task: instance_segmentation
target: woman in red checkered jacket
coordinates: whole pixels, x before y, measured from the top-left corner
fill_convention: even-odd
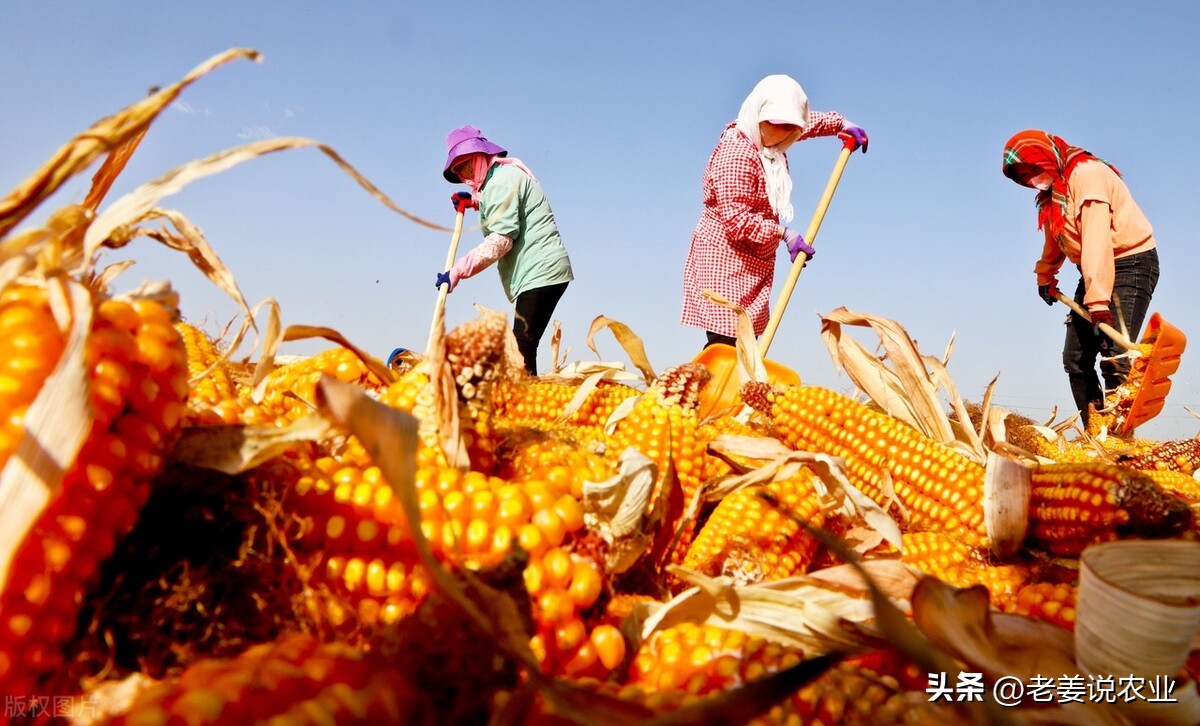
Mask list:
[[[814,252],[797,231],[785,226],[793,219],[790,178],[785,151],[796,141],[814,137],[838,135],[853,140],[853,148],[867,152],[868,134],[836,112],[809,112],[807,97],[798,82],[785,75],[770,75],[758,83],[743,103],[736,121],[725,128],[703,175],[703,211],[692,237],[684,271],[684,292],[681,324],[705,329],[708,345],[735,342],[736,313],[709,301],[702,292],[710,289],[746,309],[758,336],[766,328],[777,246],[785,244],[792,262],[801,251],[811,258]]]

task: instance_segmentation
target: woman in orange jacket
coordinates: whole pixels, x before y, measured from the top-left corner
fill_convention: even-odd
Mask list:
[[[1098,356],[1106,390],[1112,390],[1124,382],[1129,370],[1128,357],[1113,357],[1112,341],[1097,327],[1102,321],[1121,329],[1114,316],[1114,309],[1132,339],[1137,339],[1159,277],[1159,261],[1152,226],[1133,199],[1118,170],[1081,147],[1072,146],[1059,137],[1041,130],[1024,130],[1011,137],[1005,145],[1002,169],[1005,176],[1017,183],[1037,190],[1038,225],[1045,234],[1043,252],[1035,267],[1039,297],[1052,306],[1059,295],[1057,273],[1066,259],[1076,265],[1081,275],[1073,298],[1089,312],[1090,322],[1077,315],[1069,314],[1063,352],[1063,363],[1076,405],[1086,427],[1090,407],[1101,409],[1105,395],[1095,368]]]

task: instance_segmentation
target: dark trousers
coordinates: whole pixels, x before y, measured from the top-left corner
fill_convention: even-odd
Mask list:
[[[736,338],[709,331],[706,331],[706,344],[704,348],[710,347],[715,344],[722,344],[732,346],[736,346]]]
[[[521,293],[516,297],[513,331],[519,349],[523,357],[526,371],[533,375],[537,375],[537,349],[554,311],[568,284],[566,282],[533,289]]]
[[[1063,353],[1063,364],[1068,377],[1074,400],[1086,427],[1088,404],[1093,403],[1098,409],[1103,405],[1104,391],[1114,389],[1123,383],[1129,371],[1129,359],[1124,357],[1114,360],[1104,359],[1123,351],[1106,334],[1094,332],[1092,324],[1071,312],[1068,316]],[[1115,327],[1120,330],[1122,320],[1130,338],[1136,343],[1159,277],[1159,261],[1156,249],[1115,260],[1115,276],[1111,306],[1116,322]],[[1084,297],[1084,284],[1081,278],[1073,299],[1082,305]],[[1096,370],[1096,363],[1098,356],[1104,381],[1103,390]]]

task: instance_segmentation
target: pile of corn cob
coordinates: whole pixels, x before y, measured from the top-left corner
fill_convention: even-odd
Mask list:
[[[0,515],[23,526],[10,531],[0,590],[0,690],[12,721],[49,722],[54,717],[137,724],[525,721],[557,723],[647,719],[668,713],[755,723],[965,723],[972,714],[926,696],[927,674],[866,617],[857,640],[805,645],[750,629],[735,617],[720,624],[676,604],[702,590],[806,584],[854,547],[863,560],[899,561],[914,575],[987,590],[991,607],[1073,629],[1078,557],[1088,545],[1125,538],[1193,538],[1200,440],[1148,445],[1092,456],[1037,437],[1008,441],[1041,458],[1033,468],[1028,537],[1019,553],[1001,560],[989,553],[982,462],[858,401],[820,386],[748,384],[737,411],[699,421],[698,400],[709,373],[693,363],[671,367],[641,387],[602,380],[582,396],[580,379],[529,378],[514,359],[507,320],[491,311],[447,334],[399,376],[353,348],[340,346],[251,376],[205,331],[186,322],[170,294],[113,296],[105,277],[77,264],[92,216],[63,212],[35,234],[0,239],[0,472]],[[361,429],[313,425],[334,380],[359,393],[364,404],[414,417],[413,476],[399,479]],[[762,456],[715,444],[729,437],[817,455],[822,464],[773,468],[779,475],[723,489],[764,468]],[[900,541],[861,534],[874,528],[861,507],[839,506],[830,492],[829,466],[899,527]],[[74,441],[43,426],[63,400],[88,413]],[[221,442],[262,443],[232,469]],[[29,205],[0,205],[0,235],[14,228]],[[144,679],[130,696],[111,699],[112,684],[136,675]],[[34,486],[43,499],[18,512],[14,494]],[[813,672],[781,687],[808,664]]]

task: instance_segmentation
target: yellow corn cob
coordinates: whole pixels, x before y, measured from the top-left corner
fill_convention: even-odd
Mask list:
[[[527,480],[543,480],[581,499],[584,481],[601,482],[615,474],[610,460],[595,451],[592,445],[581,443],[574,438],[572,430],[548,432],[524,429],[508,434],[497,450],[497,473],[500,477],[516,482]]]
[[[1159,470],[1174,471],[1189,475],[1193,474],[1200,465],[1200,437],[1167,442],[1157,445],[1145,452],[1134,456],[1120,459],[1119,463],[1130,468],[1140,470]]]
[[[1077,555],[1090,544],[1118,539],[1125,536],[1156,538],[1176,536],[1192,525],[1192,514],[1185,503],[1166,492],[1145,475],[1113,464],[1052,464],[1035,467],[1032,474],[1032,494],[1030,508],[1030,540],[1058,555]]]
[[[421,721],[424,698],[400,672],[361,651],[339,643],[320,643],[307,634],[284,634],[275,642],[254,646],[235,658],[200,661],[186,669],[179,678],[154,685],[138,695],[128,711],[110,722],[115,725],[185,723],[190,724],[262,723],[267,724],[397,723]]]
[[[970,545],[983,545],[986,541],[982,500],[984,467],[896,420],[825,388],[797,385],[778,391],[751,384],[744,395],[748,403],[769,413],[783,441],[797,450],[817,452],[844,457],[851,481],[881,506],[889,507],[894,503],[888,493],[889,485],[906,512],[911,529],[936,530],[956,532]]]
[[[316,386],[322,375],[330,375],[343,381],[378,390],[385,384],[372,374],[354,352],[346,348],[338,347],[284,365],[271,372],[264,381],[264,391],[261,406],[267,419],[280,426],[290,423],[315,410],[314,400]],[[248,400],[251,392],[243,387],[239,394]]]
[[[186,353],[171,320],[173,312],[154,301],[138,300],[131,303],[107,300],[96,303],[92,328],[85,346],[94,419],[91,432],[73,462],[69,462],[60,488],[17,549],[0,600],[0,693],[31,692],[41,675],[61,665],[61,645],[71,636],[85,594],[97,582],[99,565],[113,552],[118,541],[132,528],[149,493],[150,480],[161,470],[164,456],[179,426],[187,390]],[[5,422],[1,465],[6,463],[18,439],[25,412],[62,350],[62,336],[53,325],[45,294],[38,289],[12,287],[0,294],[0,345],[7,346],[0,388],[10,392],[0,419]],[[11,392],[13,381],[20,382],[20,392]]]
[[[1179,471],[1155,469],[1140,471],[1166,491],[1178,497],[1190,505],[1200,504],[1200,481],[1193,476]]]
[[[627,416],[618,421],[612,437],[613,444],[609,450],[615,461],[628,447],[635,448],[657,465],[658,473],[651,501],[653,505],[663,487],[678,487],[671,494],[681,508],[684,492],[696,490],[699,485],[701,449],[698,445],[696,436],[697,420],[696,413],[699,391],[712,375],[703,365],[688,363],[668,369],[650,386]]]
[[[692,623],[683,623],[654,633],[642,643],[633,657],[629,683],[657,691],[680,691],[701,695],[731,688],[800,662],[804,658],[801,649],[781,645],[739,631]]]
[[[716,507],[686,552],[682,566],[710,576],[731,575],[741,583],[779,579],[806,572],[818,547],[816,539],[788,515],[764,501],[759,495],[759,488],[753,487],[740,490],[724,498]],[[765,485],[763,489],[774,496],[792,513],[818,528],[823,526],[824,518],[812,479],[813,473],[802,469],[797,476]]]
[[[545,381],[537,379],[525,379],[517,381],[506,381],[496,386],[493,395],[493,403],[496,416],[502,418],[506,426],[522,426],[541,429],[550,429],[559,427],[558,419],[578,390],[577,384]],[[601,381],[589,394],[580,407],[561,423],[566,425],[602,428],[619,405],[628,398],[642,394],[638,389],[617,382]]]
[[[576,555],[563,548],[554,547],[539,558],[531,559],[524,571],[525,586],[531,601],[535,628],[530,645],[545,672],[573,677],[605,677],[623,662],[625,657],[625,641],[619,630],[612,625],[601,623],[592,627],[586,614],[600,599],[605,589],[604,576],[600,565],[590,559]]]
[[[1066,629],[1073,631],[1075,626],[1078,586],[1072,584],[1043,582],[1027,584],[1018,590],[1014,602],[1003,609],[1007,611],[1045,621]]]
[[[697,438],[699,443],[703,448],[702,460],[703,462],[699,480],[704,481],[731,473],[732,469],[726,460],[708,452],[707,447],[716,437],[725,434],[741,436],[750,436],[759,437],[764,435],[751,425],[740,421],[732,416],[723,416],[702,423],[697,430]]]
[[[644,704],[656,711],[673,711],[691,699],[662,698],[680,692],[701,696],[727,690],[799,663],[804,656],[797,650],[742,633],[713,626],[687,623],[654,633],[635,653],[628,685],[618,693],[625,699]],[[753,724],[881,724],[919,722],[955,722],[953,711],[930,703],[924,692],[906,692],[893,676],[875,671],[863,662],[847,661],[840,663],[755,720]]]
[[[239,396],[236,387],[230,377],[225,363],[219,363],[221,355],[213,341],[203,332],[191,325],[179,321],[174,327],[180,334],[186,349],[190,382],[185,423],[192,424],[211,424],[220,423],[231,424],[256,422],[265,419],[248,397]]]
[[[1011,601],[1020,587],[1027,583],[1030,577],[1030,570],[1025,564],[994,564],[984,549],[966,544],[957,535],[947,532],[904,533],[903,540],[904,550],[902,561],[924,572],[940,579],[956,587],[963,588],[981,584],[988,588],[993,603],[1000,604]]]

